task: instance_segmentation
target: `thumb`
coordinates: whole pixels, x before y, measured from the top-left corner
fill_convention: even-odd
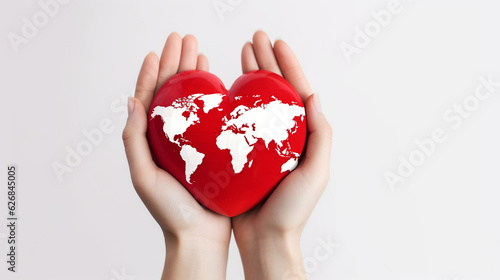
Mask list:
[[[325,116],[322,112],[319,97],[317,94],[311,94],[306,101],[306,114],[308,130],[308,134],[307,147],[305,153],[305,157],[302,162],[300,167],[301,173],[310,180],[315,181],[320,180],[325,186],[329,178],[329,167],[332,138],[332,129]]]
[[[147,186],[152,186],[151,180],[154,180],[154,172],[157,168],[152,158],[150,151],[148,142],[146,138],[147,124],[147,116],[144,107],[138,99],[129,96],[128,107],[129,116],[125,127],[123,131],[122,137],[133,183],[136,189],[141,189]]]

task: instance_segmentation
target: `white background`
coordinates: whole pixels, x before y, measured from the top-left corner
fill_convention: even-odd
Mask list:
[[[193,34],[198,38],[200,51],[209,57],[211,70],[229,86],[241,74],[240,49],[256,30],[263,29],[274,39],[281,38],[288,42],[297,55],[314,90],[320,94],[323,108],[334,129],[331,181],[308,223],[302,239],[302,249],[310,279],[386,279],[487,280],[500,279],[500,161],[500,87],[488,98],[480,102],[458,128],[443,119],[443,114],[467,98],[472,98],[480,76],[500,81],[499,1],[401,1],[400,12],[348,61],[340,48],[342,42],[355,46],[356,27],[362,30],[375,19],[371,13],[386,9],[389,1],[235,1],[220,0],[234,5],[231,10],[218,15],[213,1],[124,1],[73,0],[66,4],[31,38],[17,48],[9,41],[9,34],[22,35],[23,17],[33,22],[33,16],[43,11],[37,1],[1,1],[0,6],[0,182],[6,182],[6,166],[12,162],[19,167],[18,206],[18,273],[7,272],[6,186],[0,188],[0,279],[160,279],[165,251],[161,231],[136,194],[131,184],[120,135],[126,119],[126,96],[131,95],[142,60],[149,51],[160,53],[168,33]],[[443,129],[447,138],[406,180],[391,189],[384,178],[386,172],[398,173],[399,156],[406,158],[417,149],[415,141],[430,137],[435,128]],[[103,119],[109,119],[114,127],[81,163],[59,181],[51,166],[55,162],[64,163],[68,147],[73,149],[86,139],[82,131],[96,129]],[[227,279],[244,279],[236,246],[231,243]],[[320,240],[333,240],[338,246],[323,259],[314,252],[321,249]]]

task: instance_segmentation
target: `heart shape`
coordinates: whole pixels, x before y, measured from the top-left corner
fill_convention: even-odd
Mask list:
[[[191,70],[176,74],[163,85],[155,96],[150,107],[147,135],[153,157],[158,166],[170,173],[203,205],[220,214],[231,217],[244,213],[267,198],[280,181],[295,168],[304,147],[306,136],[305,110],[301,99],[293,87],[282,77],[274,73],[262,70],[252,71],[240,76],[228,92],[218,77],[205,71]]]

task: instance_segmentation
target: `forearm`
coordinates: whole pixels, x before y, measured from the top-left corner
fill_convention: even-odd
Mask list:
[[[221,280],[226,278],[226,270],[228,255],[228,244],[224,245],[197,238],[179,238],[165,237],[166,249],[166,253],[164,269],[161,280],[188,280],[192,279]]]
[[[259,239],[257,238],[251,241],[242,242],[245,244],[238,244],[243,265],[246,280],[297,280],[306,279],[305,271],[300,249],[300,237],[284,236],[279,237],[272,237]]]

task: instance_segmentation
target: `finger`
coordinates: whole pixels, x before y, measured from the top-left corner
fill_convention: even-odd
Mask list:
[[[197,61],[198,47],[196,38],[192,35],[186,35],[182,40],[182,48],[179,67],[178,72],[180,72],[188,70],[192,70],[196,69],[197,63]]]
[[[122,137],[133,183],[137,190],[143,193],[148,191],[148,186],[150,187],[154,186],[155,175],[158,168],[152,158],[146,137],[147,123],[147,118],[145,108],[138,99],[130,97],[128,103],[129,116],[123,132]]]
[[[301,172],[304,177],[309,177],[310,180],[318,180],[326,185],[329,177],[329,167],[332,137],[332,130],[325,116],[321,111],[321,107],[319,102],[319,98],[317,94],[312,94],[306,101],[306,110],[308,133],[307,147],[305,152],[305,156],[296,171]]]
[[[252,43],[248,42],[243,46],[242,51],[241,57],[242,63],[242,69],[243,73],[246,73],[250,71],[258,70],[259,68],[254,52]]]
[[[160,60],[159,72],[157,81],[156,90],[157,90],[171,77],[177,73],[179,67],[181,55],[182,45],[182,39],[179,34],[174,32],[169,35],[165,44]]]
[[[253,37],[253,46],[258,65],[260,69],[271,71],[277,74],[282,75],[278,64],[273,50],[272,45],[266,33],[262,31],[257,31]]]
[[[202,54],[199,54],[197,60],[197,64],[196,69],[198,70],[207,71],[208,73],[209,69],[209,64],[208,60],[206,56]]]
[[[312,94],[311,89],[308,82],[296,57],[292,51],[289,47],[285,42],[281,40],[277,40],[274,45],[274,52],[275,54],[284,78],[292,85],[299,94],[304,102]]]
[[[301,162],[297,168],[291,173],[285,177],[267,200],[260,212],[268,214],[273,213],[270,218],[273,224],[280,225],[285,225],[286,228],[301,231],[321,196],[327,184],[329,177],[329,159],[331,147],[331,129],[324,115],[316,109],[318,106],[312,103],[320,102],[316,95],[312,95],[306,102],[307,123],[309,132],[309,136],[305,153],[302,154]]]
[[[159,66],[159,59],[155,53],[151,52],[146,57],[141,68],[136,86],[135,96],[143,105],[146,112],[148,112],[151,103],[154,96],[158,76]]]

